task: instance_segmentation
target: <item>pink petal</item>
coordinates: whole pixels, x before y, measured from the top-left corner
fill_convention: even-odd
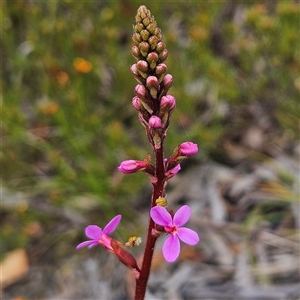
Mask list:
[[[102,233],[102,229],[96,225],[90,225],[86,227],[85,232],[86,236],[90,238],[91,239],[97,240],[101,238]]]
[[[80,249],[93,243],[95,242],[91,240],[90,241],[86,241],[81,243],[78,245],[77,245],[76,249]]]
[[[173,262],[178,258],[180,251],[180,243],[178,238],[177,235],[175,235],[171,234],[169,238],[165,241],[162,249],[164,257],[167,262]]]
[[[173,218],[173,224],[176,226],[181,226],[185,224],[189,219],[191,215],[191,210],[189,206],[187,205],[185,205],[178,209],[178,210],[175,214]]]
[[[90,249],[98,245],[99,245],[99,243],[95,241],[94,241],[87,247]]]
[[[107,235],[111,233],[116,229],[120,222],[122,217],[121,215],[119,215],[115,216],[105,227],[104,226],[103,233],[107,234]]]
[[[183,228],[178,228],[178,230],[177,234],[180,239],[185,243],[189,245],[194,245],[198,243],[200,239],[199,238],[198,234],[195,231],[188,228],[182,227]]]
[[[172,218],[169,212],[163,207],[159,206],[154,206],[150,211],[150,215],[154,222],[159,225],[164,226],[172,226]]]

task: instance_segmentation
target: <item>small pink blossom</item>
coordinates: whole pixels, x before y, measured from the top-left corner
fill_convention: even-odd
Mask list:
[[[121,163],[121,165],[117,169],[123,173],[127,174],[134,173],[142,169],[144,169],[147,167],[147,163],[143,161],[135,160],[126,160]]]
[[[154,115],[149,119],[149,126],[153,128],[160,128],[162,127],[162,123],[160,118]]]
[[[96,225],[91,225],[87,226],[85,230],[85,234],[90,240],[81,243],[75,248],[77,249],[84,248],[82,247],[88,246],[88,248],[92,248],[98,245],[102,245],[103,246],[109,251],[113,252],[113,250],[111,246],[111,242],[112,238],[107,235],[111,234],[116,229],[120,221],[122,216],[118,215],[112,219],[104,228],[103,230],[99,227]]]
[[[198,151],[198,145],[191,142],[183,142],[179,147],[179,154],[183,156],[191,156],[195,155]]]
[[[151,217],[155,223],[159,225],[164,227],[165,232],[170,235],[164,243],[162,249],[164,257],[167,262],[174,262],[178,258],[180,251],[180,240],[185,243],[189,245],[193,245],[197,244],[200,240],[198,234],[194,231],[190,229],[185,227],[180,227],[188,221],[191,215],[191,211],[189,206],[184,205],[175,213],[173,219],[169,212],[164,207],[160,206],[156,206],[151,209],[150,213]]]

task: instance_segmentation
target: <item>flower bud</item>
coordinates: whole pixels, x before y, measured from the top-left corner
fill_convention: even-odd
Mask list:
[[[140,51],[138,47],[139,46],[134,45],[131,49],[131,53],[134,58],[139,59],[140,55]]]
[[[147,97],[147,91],[144,85],[139,84],[135,87],[134,91],[139,98],[143,99]]]
[[[136,33],[134,33],[132,37],[133,42],[137,45],[142,41],[140,34]]]
[[[157,25],[155,23],[151,23],[146,27],[150,34],[151,33],[152,35],[156,35],[155,32],[157,28]]]
[[[143,22],[144,26],[147,27],[151,21],[150,18],[145,16],[145,17],[142,22]]]
[[[159,41],[157,37],[155,36],[151,36],[148,41],[148,42],[150,45],[152,50],[154,50],[156,48]]]
[[[135,90],[134,90],[144,108],[151,114],[153,113],[153,106],[152,108],[153,103],[150,98],[147,91],[145,86],[141,84],[137,84],[139,85],[136,85]]]
[[[167,59],[168,55],[168,53],[167,49],[165,49],[160,53],[159,58],[162,60],[160,61],[165,61]]]
[[[149,76],[146,80],[146,85],[149,90],[152,97],[155,98],[157,97],[158,90],[159,88],[159,84],[158,80],[156,76]]]
[[[141,84],[143,84],[144,79],[143,78],[138,71],[136,64],[132,64],[134,65],[130,66],[130,70],[135,79]]]
[[[136,64],[136,68],[137,66],[138,71],[143,78],[147,78],[148,76],[148,64],[147,62],[143,60],[139,60]]]
[[[138,33],[139,33],[144,29],[144,25],[141,23],[136,23],[138,24],[134,25],[134,31]]]
[[[157,53],[153,52],[150,52],[147,56],[146,60],[147,60],[149,64],[151,69],[154,69],[156,66],[156,64],[159,58]]]
[[[151,118],[149,120],[149,126],[152,128],[160,128],[162,127],[162,123],[160,118],[154,115],[155,116],[151,116]]]
[[[191,142],[183,142],[179,147],[178,152],[180,156],[191,156],[195,155],[198,151],[198,145]]]
[[[144,41],[139,44],[139,49],[141,53],[144,57],[146,57],[149,51],[150,47],[150,45],[146,42]]]
[[[173,76],[169,74],[168,74],[164,75],[164,76],[162,80],[161,89],[160,95],[161,97],[167,94],[170,88],[174,81]]]
[[[122,172],[122,173],[129,174],[137,172],[137,171],[145,169],[147,167],[147,163],[143,162],[145,161],[131,160],[126,160],[121,163],[121,164],[118,168],[118,170]]]
[[[153,33],[154,35],[158,37],[159,40],[162,40],[162,34],[160,28],[156,27]]]
[[[149,31],[145,29],[141,31],[140,34],[143,41],[147,41],[150,35]]]
[[[162,64],[157,65],[155,71],[155,73],[159,81],[159,82],[163,82],[162,81],[167,71],[167,67],[166,64],[162,63]]]
[[[174,80],[172,75],[170,74],[166,74],[163,80],[163,84],[164,88],[171,88],[169,87],[173,84]]]
[[[158,43],[156,47],[156,52],[160,54],[164,49],[165,51],[166,46],[164,42],[163,43],[162,41]]]
[[[133,76],[137,79],[137,78],[141,78],[141,76],[137,68],[137,66],[138,65],[134,64],[130,66],[130,70]]]
[[[132,104],[134,108],[138,111],[140,110],[142,106],[141,103],[140,99],[136,96],[132,99]]]
[[[161,98],[160,107],[160,111],[164,112],[168,112],[172,110],[176,107],[176,98],[171,95],[166,95]]]

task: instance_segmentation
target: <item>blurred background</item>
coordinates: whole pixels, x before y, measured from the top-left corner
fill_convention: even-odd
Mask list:
[[[131,235],[145,236],[151,189],[148,178],[139,174],[125,176],[116,170],[123,159],[142,159],[151,150],[131,102],[136,82],[130,74],[129,68],[135,61],[130,55],[132,28],[137,8],[144,3],[150,9],[162,31],[169,54],[167,65],[175,80],[170,93],[176,97],[177,103],[166,141],[166,157],[179,144],[187,140],[199,144],[199,154],[183,163],[181,172],[169,182],[168,201],[172,210],[187,202],[194,212],[189,226],[198,231],[202,241],[195,247],[183,247],[181,257],[175,264],[167,265],[162,260],[159,241],[153,265],[154,276],[149,281],[149,299],[299,299],[299,138],[300,44],[299,31],[300,10],[299,1],[162,1],[145,2],[128,0],[104,1],[41,1],[1,1],[1,84],[2,88],[1,141],[1,239],[2,299],[130,299],[133,284],[131,274],[103,249],[75,251],[76,245],[85,239],[84,228],[90,224],[104,225],[115,215],[121,213],[123,218],[115,237],[125,241]],[[133,251],[138,257],[142,252],[142,248]]]

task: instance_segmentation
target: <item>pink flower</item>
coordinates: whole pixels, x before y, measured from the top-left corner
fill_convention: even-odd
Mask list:
[[[179,147],[179,154],[185,156],[191,156],[195,155],[198,151],[198,145],[191,142],[183,142]]]
[[[144,169],[147,167],[147,163],[143,161],[135,160],[126,160],[121,163],[121,164],[118,168],[118,170],[126,174],[134,173],[138,171],[139,170]]]
[[[104,228],[103,230],[99,227],[96,225],[91,225],[87,226],[85,230],[85,234],[90,240],[81,243],[75,248],[77,249],[84,248],[82,247],[88,246],[88,248],[92,248],[98,245],[102,245],[109,251],[114,252],[114,251],[111,246],[111,242],[112,238],[111,238],[107,235],[111,233],[116,229],[120,221],[122,216],[118,215],[112,219]]]
[[[176,212],[173,218],[169,212],[165,208],[161,206],[156,206],[151,209],[150,213],[151,217],[156,224],[163,226],[166,233],[171,234],[164,243],[162,250],[165,258],[167,262],[174,262],[178,258],[180,251],[180,240],[185,243],[189,245],[194,245],[199,242],[199,238],[198,234],[194,231],[190,229],[185,227],[180,227],[188,221],[191,215],[191,211],[189,206],[184,205]]]
[[[160,118],[154,115],[149,119],[149,126],[153,128],[160,128],[162,127],[162,123]]]

